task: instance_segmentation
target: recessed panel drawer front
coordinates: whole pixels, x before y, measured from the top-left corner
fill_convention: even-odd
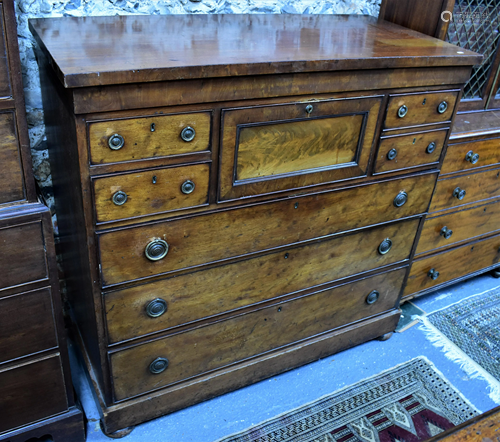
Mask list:
[[[0,363],[20,357],[55,347],[58,345],[52,305],[50,287],[46,289],[0,298]]]
[[[12,96],[10,81],[7,56],[6,45],[6,39],[4,27],[4,21],[3,6],[0,2],[0,98],[7,98]]]
[[[382,138],[379,147],[374,172],[376,174],[411,168],[421,166],[436,166],[439,162],[448,131],[442,130],[416,134],[386,137]]]
[[[421,125],[439,123],[447,123],[451,121],[459,92],[457,89],[452,91],[432,92],[412,94],[392,95],[389,100],[385,122],[385,129],[393,129]]]
[[[408,281],[405,289],[404,296],[408,296],[412,294],[470,274],[495,265],[500,262],[500,234],[496,236],[460,247],[419,260],[414,260]]]
[[[416,253],[419,254],[438,248],[447,246],[495,231],[500,230],[500,201],[498,200],[493,203],[486,204],[481,206],[432,218],[427,217],[418,244]]]
[[[164,273],[270,249],[331,234],[419,214],[426,212],[437,175],[433,173],[338,191],[309,196],[186,218],[182,220],[166,221],[99,234],[99,243],[103,282],[104,286]],[[151,244],[169,248],[163,259],[152,261],[146,257],[145,250]],[[167,243],[154,243],[159,240]]]
[[[65,386],[59,354],[40,361],[0,371],[0,411],[0,433],[65,411],[68,407],[66,396]]]
[[[221,201],[248,196],[253,196],[354,178],[366,175],[367,168],[382,97],[355,98],[304,102],[223,110],[222,119],[222,137],[219,192]]]
[[[402,269],[324,291],[269,307],[220,322],[155,341],[126,350],[111,354],[112,373],[116,400],[120,400],[166,386],[191,377],[202,374],[339,327],[346,324],[395,308],[406,270]],[[156,367],[160,369],[168,365],[162,372],[156,373],[154,361],[158,361]]]
[[[90,160],[92,164],[114,163],[185,154],[204,151],[208,150],[210,145],[211,123],[211,112],[201,112],[171,115],[159,115],[106,121],[104,122],[89,123]]]
[[[441,174],[444,174],[481,167],[495,165],[500,163],[500,138],[493,138],[495,139],[477,141],[457,144],[449,144],[445,159],[442,166]]]
[[[41,222],[34,222],[23,224],[10,227],[0,228],[0,243],[2,246],[2,252],[0,255],[0,267],[2,270],[0,277],[0,290],[6,288],[34,281],[45,279],[48,277],[48,273],[45,254],[42,227]]]
[[[145,170],[93,179],[94,188],[96,217],[97,222],[105,222],[173,211],[208,204],[208,193],[210,164],[196,164],[187,166]]]
[[[496,169],[453,178],[446,178],[438,181],[431,203],[430,212],[434,212],[480,201],[495,197],[500,195],[500,169]]]
[[[115,342],[162,330],[293,293],[408,259],[419,223],[418,219],[398,223],[285,250],[230,264],[155,282],[145,285],[105,294],[109,339]],[[164,313],[155,317],[148,313],[149,308],[159,308],[158,299],[163,305]],[[381,254],[378,249],[389,238],[393,246],[387,254]]]
[[[0,113],[0,138],[1,142],[0,151],[0,204],[10,202],[19,201],[25,199],[24,184],[19,145],[17,137],[15,114],[12,110]]]

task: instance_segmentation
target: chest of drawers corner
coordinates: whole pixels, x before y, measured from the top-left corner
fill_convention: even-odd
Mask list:
[[[29,24],[37,41],[54,183],[67,282],[89,370],[97,386],[104,428],[110,433],[213,397],[393,331],[399,318],[399,303],[415,248],[415,241],[429,207],[462,88],[478,55],[468,52],[458,57],[454,48],[368,17],[286,16],[206,16],[129,17],[34,20]],[[110,33],[99,42],[113,41],[129,50],[111,52],[90,37],[104,28]],[[387,53],[386,39],[411,39],[407,47]],[[71,35],[77,35],[86,59],[72,58]],[[178,42],[165,48],[158,41]],[[235,38],[242,45],[226,47]],[[429,51],[438,56],[429,64]],[[158,28],[168,33],[159,39]]]

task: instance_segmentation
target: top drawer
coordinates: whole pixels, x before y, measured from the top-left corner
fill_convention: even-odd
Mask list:
[[[441,174],[445,174],[480,167],[496,165],[500,164],[500,138],[485,140],[449,145],[447,151],[445,159],[441,170]]]
[[[458,90],[433,92],[411,94],[391,95],[389,99],[386,118],[384,125],[385,129],[392,129],[439,123],[450,123],[452,118],[456,102],[460,91]]]
[[[200,112],[198,113],[163,115],[150,116],[91,123],[89,125],[90,160],[91,164],[99,164],[123,162],[152,158],[179,155],[209,150],[211,127],[211,112]]]
[[[382,96],[291,103],[224,110],[222,114],[222,137],[219,192],[219,200],[228,200],[271,193],[365,176],[368,164],[381,104]]]
[[[11,97],[12,93],[11,88],[9,77],[8,62],[7,60],[6,43],[4,25],[4,16],[2,6],[4,5],[0,4],[0,99],[5,98]]]

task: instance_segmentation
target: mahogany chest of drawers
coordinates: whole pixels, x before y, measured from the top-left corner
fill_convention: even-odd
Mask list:
[[[38,43],[50,153],[69,290],[88,366],[101,407],[104,428],[110,433],[240,387],[393,331],[399,319],[399,302],[414,250],[415,240],[429,206],[461,90],[478,55],[371,17],[270,15],[210,16],[168,16],[33,20],[30,27]]]

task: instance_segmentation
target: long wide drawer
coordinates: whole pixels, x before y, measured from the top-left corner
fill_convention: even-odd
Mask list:
[[[441,169],[441,174],[445,174],[479,167],[492,166],[500,163],[500,138],[476,141],[449,145],[447,151],[446,156]]]
[[[104,296],[106,305],[109,339],[113,342],[132,338],[194,321],[307,289],[408,259],[414,241],[419,219],[398,223],[285,250],[234,263],[123,290],[109,293]],[[148,314],[148,309],[157,304],[159,299],[167,309],[164,314],[156,316]],[[380,254],[378,247],[387,237],[392,241],[392,249],[386,254]]]
[[[203,327],[191,330],[111,354],[110,357],[115,397],[117,401],[166,386],[231,364],[348,324],[396,308],[406,269],[401,269],[384,274],[313,294],[269,307]]]
[[[102,272],[102,285],[107,286],[130,280],[151,276],[269,249],[353,229],[419,214],[426,213],[437,174],[432,173],[344,190],[291,199],[192,217],[181,220],[163,221],[142,226],[117,230],[98,235]],[[145,248],[152,243],[166,248],[164,243],[155,242],[159,240],[165,241],[169,250],[163,259],[152,261],[145,256]],[[398,208],[395,203],[396,198],[401,199],[403,191],[407,196],[407,202]]]
[[[404,293],[405,297],[456,279],[492,266],[500,262],[500,234],[490,238],[479,241],[441,253],[438,253],[429,257],[418,260],[414,260]]]

